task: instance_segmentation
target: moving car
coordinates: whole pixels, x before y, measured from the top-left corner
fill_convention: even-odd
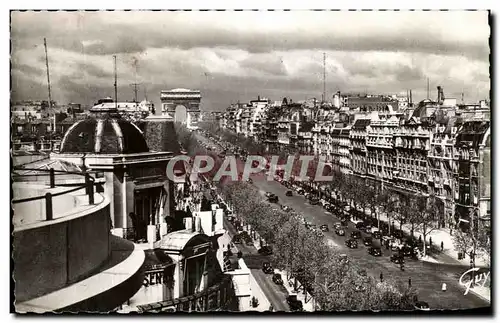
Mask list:
[[[347,239],[345,243],[347,247],[352,248],[350,249],[354,249],[358,247],[358,244],[356,240],[352,239]]]
[[[258,250],[259,255],[260,254],[268,256],[266,255],[272,255],[273,252],[271,247],[269,246],[264,246],[262,247]]]
[[[320,226],[321,231],[326,232],[330,231],[329,230],[329,228],[327,224],[324,224]]]
[[[340,236],[345,236],[345,230],[341,228],[339,228],[335,230],[336,234]]]
[[[361,236],[361,232],[359,231],[354,231],[352,232],[351,233],[351,238],[354,239],[359,239],[363,236]]]
[[[339,222],[338,222],[334,224],[334,228],[336,229],[340,229],[342,226],[343,225]]]
[[[382,252],[380,248],[378,247],[372,247],[368,249],[369,254],[370,254],[374,256],[382,256]]]
[[[418,310],[426,311],[430,311],[430,308],[428,303],[422,301],[418,301],[414,306],[415,309]]]
[[[401,255],[397,254],[392,254],[390,258],[390,261],[397,264],[400,264],[404,262],[404,258]]]
[[[293,294],[288,295],[286,299],[291,311],[303,311],[303,306],[302,301],[301,301],[297,299],[297,295],[292,293]]]
[[[274,272],[274,270],[272,266],[269,262],[264,262],[262,266],[262,269],[264,273],[269,274],[273,274]]]
[[[278,203],[278,196],[277,196],[273,194],[269,197],[268,196],[268,201],[272,203]]]
[[[293,192],[290,190],[289,189],[286,193],[286,196],[293,196]]]
[[[372,237],[365,237],[363,240],[363,244],[366,246],[371,246],[372,244]]]
[[[272,280],[275,284],[280,285],[284,284],[283,283],[283,282],[282,278],[280,274],[277,273],[272,276]]]
[[[344,262],[348,263],[349,259],[348,261],[348,258],[346,254],[340,254],[339,259],[340,262]]]
[[[288,206],[284,205],[283,204],[282,209],[287,212],[291,210],[292,209]]]

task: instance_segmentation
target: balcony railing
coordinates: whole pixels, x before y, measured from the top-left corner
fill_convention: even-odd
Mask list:
[[[44,169],[35,169],[14,167],[14,171],[13,175],[15,179],[16,176],[22,177],[31,176],[33,175],[16,174],[15,171],[29,171],[44,172],[49,174],[49,188],[62,187],[75,187],[64,191],[52,194],[53,193],[47,192],[46,194],[22,199],[18,199],[12,200],[12,204],[17,204],[30,202],[45,199],[45,212],[47,221],[53,220],[53,206],[52,199],[58,196],[68,194],[85,188],[88,198],[89,205],[94,205],[94,191],[95,179],[86,172],[78,172],[62,171],[51,169],[48,170]],[[76,175],[84,177],[85,180],[84,184],[76,183],[56,183],[56,173],[59,173],[67,175]],[[40,174],[36,174],[35,176],[40,176]]]

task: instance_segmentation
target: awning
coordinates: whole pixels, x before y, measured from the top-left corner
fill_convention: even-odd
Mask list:
[[[135,190],[140,190],[145,189],[158,187],[162,187],[164,186],[164,182],[162,181],[160,182],[144,183],[140,183],[135,185]]]

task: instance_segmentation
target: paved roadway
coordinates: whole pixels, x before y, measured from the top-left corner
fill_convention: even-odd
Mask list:
[[[383,257],[375,257],[368,254],[367,247],[360,243],[358,249],[348,249],[344,243],[351,231],[355,230],[351,222],[344,237],[337,236],[333,231],[333,225],[340,220],[320,205],[310,205],[304,197],[296,194],[290,198],[285,195],[288,188],[275,181],[267,181],[265,177],[261,175],[252,176],[254,185],[263,193],[271,192],[277,195],[280,203],[289,206],[305,217],[307,221],[317,225],[328,224],[331,231],[325,233],[325,237],[337,245],[342,252],[347,254],[361,267],[366,269],[369,274],[378,279],[381,272],[384,277],[399,280],[407,284],[410,277],[413,287],[417,288],[419,300],[426,301],[433,309],[465,309],[487,307],[491,307],[490,303],[470,292],[464,296],[465,288],[458,283],[461,275],[470,268],[465,266],[440,264],[406,259],[405,264],[405,271],[403,272],[399,269],[399,265],[390,262],[389,258],[392,252],[382,247]],[[201,140],[208,143],[215,144],[201,135],[197,135]],[[441,289],[442,283],[447,283],[447,291],[442,293]],[[363,237],[367,235],[362,233]]]
[[[287,292],[284,286],[276,285],[272,280],[271,275],[265,274],[262,270],[262,263],[269,260],[269,258],[259,254],[254,246],[248,246],[243,243],[241,244],[236,244],[237,249],[243,253],[243,258],[248,268],[250,269],[253,276],[267,298],[272,305],[275,311],[290,311],[289,307],[286,301]],[[232,238],[237,232],[236,230],[228,220],[224,217],[224,229],[225,227]]]
[[[406,259],[405,264],[405,272],[401,271],[398,265],[389,261],[391,251],[382,247],[383,257],[376,257],[369,255],[361,240],[357,249],[348,249],[344,243],[351,231],[356,230],[350,222],[345,237],[337,236],[333,230],[334,224],[339,221],[334,215],[327,211],[320,205],[310,205],[303,196],[295,194],[291,198],[285,195],[288,188],[275,181],[268,181],[262,176],[255,176],[253,183],[262,193],[271,192],[278,196],[280,204],[288,205],[297,212],[302,214],[307,221],[317,225],[326,224],[330,227],[330,232],[325,232],[325,237],[334,242],[341,251],[347,254],[359,265],[364,268],[372,275],[378,279],[381,272],[385,278],[394,278],[407,284],[410,277],[413,287],[418,289],[419,300],[428,302],[431,308],[448,309],[490,307],[489,303],[473,294],[464,295],[465,289],[458,282],[461,275],[470,268],[459,265],[447,265]],[[447,291],[442,293],[441,289],[442,283],[447,283]],[[368,235],[362,233],[363,237]]]

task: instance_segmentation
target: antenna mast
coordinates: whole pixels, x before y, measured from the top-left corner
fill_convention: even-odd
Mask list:
[[[323,53],[323,102],[326,102],[326,53]]]
[[[114,61],[114,81],[115,99],[115,107],[117,110],[117,68],[116,59],[116,55],[113,55]]]
[[[137,61],[136,59],[134,63],[135,65],[135,83],[129,84],[134,87],[134,102],[137,103],[137,98],[138,89],[137,86],[142,84],[138,83],[137,82]]]
[[[47,77],[48,87],[49,105],[49,111],[52,111],[52,101],[51,94],[50,77],[48,60],[47,47],[46,38],[44,38],[44,45],[45,51],[46,65]]]
[[[130,85],[134,87],[134,102],[137,103],[137,101],[138,85],[141,85],[138,83],[133,83]]]
[[[429,78],[427,78],[427,99],[431,98],[430,97],[430,92],[429,94],[430,90],[430,87]]]

